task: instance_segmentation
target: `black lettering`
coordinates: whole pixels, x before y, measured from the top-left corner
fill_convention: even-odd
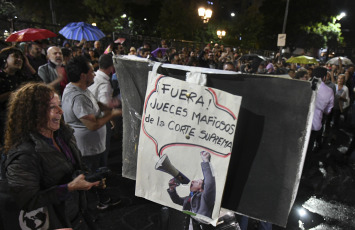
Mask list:
[[[156,105],[157,101],[157,99],[154,100],[154,106],[151,102],[150,105],[153,110],[154,109]]]
[[[202,122],[202,121],[206,123],[207,125],[207,119],[205,114],[203,117],[202,115],[202,119],[201,117],[200,122]]]
[[[177,107],[176,110],[176,115],[181,115],[181,113],[182,107]]]
[[[168,112],[169,103],[164,103],[164,107],[163,107],[162,111],[167,112]]]
[[[175,126],[175,131],[179,131],[180,130],[180,126],[181,125],[177,124]]]
[[[192,119],[193,121],[196,117],[197,121],[197,125],[198,124],[200,123],[200,119],[201,113],[196,114],[194,111],[192,115]]]
[[[198,137],[201,139],[206,139],[207,134],[205,130],[201,130],[200,133],[201,134],[203,135]]]
[[[147,115],[145,118],[145,122],[152,123],[153,123],[154,119],[155,118],[150,118],[150,113],[147,118]]]
[[[213,133],[210,138],[210,139],[214,139],[211,141],[215,142],[217,137],[215,133]]]
[[[230,124],[226,124],[225,129],[225,130],[228,134],[230,129]]]
[[[186,117],[188,115],[187,110],[187,108],[184,108],[183,110],[184,114],[181,116]]]
[[[161,109],[163,105],[163,104],[160,103],[159,105],[158,101],[157,104],[156,108],[157,110],[161,110]],[[158,106],[160,105],[160,107]]]
[[[233,134],[235,127],[234,123],[232,126],[231,124],[231,132],[228,134]]]
[[[221,121],[221,125],[224,127],[219,129],[221,130],[222,132],[225,128],[225,122],[223,121]]]
[[[174,121],[170,121],[168,124],[168,128],[171,130],[175,129],[169,125],[172,124],[173,127],[175,123]]]
[[[188,135],[191,136],[195,136],[194,130],[195,131],[197,129],[193,128],[192,128],[189,133]]]
[[[187,90],[183,90],[185,89],[181,90],[179,98],[181,100],[186,100],[186,96]]]
[[[170,90],[170,86],[172,85],[169,84],[163,84],[163,88],[162,89],[164,95],[165,93],[165,91],[169,91]]]
[[[230,151],[232,151],[232,142],[228,142],[226,146],[226,147],[230,148]]]
[[[180,90],[176,90],[176,94],[174,94],[174,87],[171,91],[171,96],[174,98],[178,95],[179,91]]]
[[[207,124],[209,124],[211,121],[213,124],[213,117],[211,116],[209,116]]]
[[[188,126],[184,125],[182,126],[181,127],[180,131],[184,133],[186,130],[187,132]]]
[[[204,104],[203,98],[201,95],[196,102],[196,104],[201,104],[202,107]]]
[[[189,103],[190,99],[192,103],[194,100],[194,98],[198,97],[196,96],[198,95],[194,92],[191,92],[190,95],[187,100]]]

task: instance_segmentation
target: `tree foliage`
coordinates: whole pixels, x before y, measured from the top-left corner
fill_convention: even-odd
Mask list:
[[[234,40],[236,44],[242,48],[253,48],[260,49],[260,35],[262,32],[263,15],[259,13],[258,7],[255,3],[250,6],[244,12],[239,15],[238,16],[235,23],[228,27],[231,35],[230,40],[226,41],[226,42],[230,43]]]
[[[22,20],[48,24],[52,24],[52,13],[50,7],[50,0],[25,0],[27,1],[19,0],[13,0],[14,4],[18,13],[17,17]],[[87,11],[86,7],[82,4],[82,0],[52,0],[53,5],[53,9],[55,13],[57,24],[63,25],[63,26],[70,22],[86,21],[87,17]]]
[[[158,25],[158,29],[161,36],[167,39],[192,40],[198,41],[204,38],[204,33],[201,27],[202,20],[198,17],[197,12],[197,6],[194,1],[182,0],[165,0],[161,8]],[[206,27],[204,31],[206,31]]]
[[[341,27],[340,23],[337,23],[337,21],[336,17],[331,17],[331,21],[329,21],[326,23],[319,22],[308,26],[304,26],[302,29],[306,31],[312,39],[311,38],[312,43],[308,45],[313,45],[314,48],[319,48],[328,46],[329,47],[335,48],[338,44],[342,44],[343,42],[343,38],[341,34]]]
[[[0,4],[0,18],[11,18],[9,17],[13,18],[15,16],[16,12],[16,7],[12,4],[14,3],[9,2],[5,2],[1,1]]]
[[[24,20],[30,20],[34,22],[45,23],[50,23],[52,22],[51,18],[51,14],[50,10],[49,1],[47,0],[29,1],[25,1],[15,0],[14,3],[18,12],[19,13],[18,18]]]
[[[87,20],[90,23],[95,22],[100,29],[105,33],[110,33],[114,31],[117,27],[124,23],[126,19],[120,17],[124,13],[123,9],[124,9],[122,1],[112,0],[83,0],[83,4],[88,8],[89,12]]]
[[[329,15],[336,15],[333,5],[333,1],[329,0],[300,0],[294,1],[290,0],[289,5],[286,29],[287,38],[286,39],[286,45],[294,49],[298,47],[309,48],[313,46],[309,41],[313,39],[319,39],[319,36],[313,33],[308,33],[303,29],[308,26],[312,26],[318,23],[326,24],[330,20]],[[265,49],[274,49],[277,41],[277,35],[281,33],[282,31],[286,5],[287,0],[264,0],[262,5],[260,8],[260,13],[264,16],[263,27],[263,32],[260,37],[261,45]]]
[[[246,49],[250,48],[274,50],[276,46],[278,34],[282,32],[286,4],[287,0],[240,1],[230,0],[214,0],[213,14],[208,24],[204,24],[196,12],[200,5],[207,2],[203,0],[148,0],[144,1],[114,0],[12,0],[13,4],[16,8],[12,7],[11,3],[1,1],[0,10],[0,17],[8,19],[16,14],[19,19],[48,24],[52,24],[52,13],[50,9],[50,2],[52,2],[54,11],[56,13],[57,23],[63,26],[70,22],[84,21],[90,23],[95,22],[100,29],[106,34],[113,32],[160,37],[179,40],[191,40],[205,43],[210,41],[221,42]],[[289,0],[289,8],[286,27],[286,45],[292,49],[299,47],[305,48],[325,46],[333,46],[343,41],[340,31],[340,24],[332,21],[335,17],[330,17],[338,14],[336,2],[332,0]],[[227,35],[220,41],[216,34],[217,29],[226,29]],[[232,10],[236,10],[237,16],[233,18],[229,14]],[[125,18],[120,17],[124,12],[128,16]]]

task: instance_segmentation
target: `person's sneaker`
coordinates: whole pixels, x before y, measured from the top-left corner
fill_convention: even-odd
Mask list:
[[[121,203],[121,200],[120,199],[114,200],[110,198],[109,199],[107,202],[99,202],[97,205],[97,209],[101,210],[105,210],[110,207],[115,206]]]

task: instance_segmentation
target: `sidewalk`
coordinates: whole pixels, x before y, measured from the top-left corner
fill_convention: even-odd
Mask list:
[[[97,230],[144,230],[156,230],[160,229],[160,211],[162,206],[148,200],[141,198],[135,196],[135,181],[133,180],[122,177],[122,143],[118,136],[113,136],[111,140],[111,144],[108,163],[108,167],[111,169],[112,173],[107,180],[108,192],[112,197],[121,198],[122,203],[115,207],[111,207],[104,211],[100,211],[95,208],[96,207],[95,194],[91,193],[88,194],[89,200],[94,201],[89,204],[89,208],[97,219],[96,220]]]
[[[355,215],[355,174],[354,153],[350,159],[344,157],[343,151],[346,149],[351,138],[354,138],[346,127],[341,127],[341,130],[335,132],[336,136],[335,140],[327,140],[322,147],[313,157],[318,163],[303,173],[304,179],[301,180],[295,203],[290,213],[288,223],[286,229],[278,226],[273,226],[273,230],[293,229],[301,229],[298,222],[301,221],[306,229],[355,229],[355,225],[352,220]],[[113,171],[113,175],[108,179],[107,184],[109,185],[108,190],[111,196],[122,198],[123,204],[116,207],[112,207],[104,211],[95,210],[96,202],[90,204],[89,208],[93,210],[97,219],[96,224],[99,230],[158,230],[162,229],[161,213],[162,206],[148,200],[141,198],[135,196],[135,181],[121,177],[122,163],[122,144],[118,136],[112,138],[109,159],[109,168]],[[173,229],[171,227],[167,230],[182,230],[182,222],[180,219],[175,221]],[[308,216],[303,218],[297,213],[302,204],[306,209]],[[257,222],[251,219],[247,230],[251,230]],[[232,229],[232,228],[215,227],[209,229]],[[94,194],[89,194],[92,201],[94,198]],[[346,218],[339,218],[344,215]]]

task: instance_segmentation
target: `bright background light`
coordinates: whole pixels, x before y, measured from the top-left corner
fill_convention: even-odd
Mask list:
[[[234,11],[233,13],[232,11],[231,16],[234,17],[235,15]]]
[[[303,217],[307,215],[307,213],[305,209],[303,208],[299,208],[298,212],[301,218],[302,217]]]
[[[338,20],[340,20],[346,16],[346,13],[345,12],[341,12],[340,15],[339,15],[335,18]]]

